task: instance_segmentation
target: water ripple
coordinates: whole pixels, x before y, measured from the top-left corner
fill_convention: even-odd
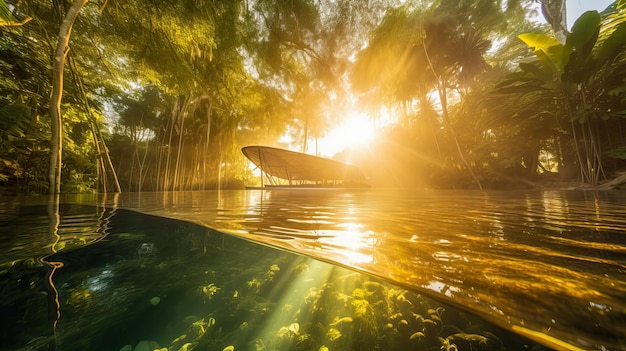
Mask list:
[[[626,337],[626,194],[618,192],[539,191],[527,193],[505,192],[498,193],[441,191],[418,192],[358,191],[263,191],[127,194],[105,201],[108,207],[120,207],[201,224],[251,240],[293,251],[376,275],[477,313],[497,324],[559,347],[594,349],[624,349]]]

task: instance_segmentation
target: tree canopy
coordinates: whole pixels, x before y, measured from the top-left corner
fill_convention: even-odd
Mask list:
[[[604,11],[584,13],[569,30],[563,22],[564,1],[551,1],[430,0],[418,1],[377,0],[362,2],[320,0],[148,1],[82,1],[65,46],[59,46],[64,21],[72,10],[71,1],[0,1],[0,181],[4,192],[41,193],[56,191],[48,180],[50,171],[58,172],[61,192],[115,191],[118,183],[121,191],[192,190],[240,187],[256,180],[239,148],[251,144],[281,146],[317,154],[317,142],[353,112],[363,113],[379,126],[370,146],[341,152],[335,156],[361,166],[374,185],[479,188],[531,184],[542,179],[585,182],[596,186],[626,167],[626,95],[625,84],[626,1],[618,0]],[[54,56],[67,58],[60,68],[62,97],[55,103]],[[57,148],[63,163],[50,161]],[[531,19],[543,12],[548,24]]]

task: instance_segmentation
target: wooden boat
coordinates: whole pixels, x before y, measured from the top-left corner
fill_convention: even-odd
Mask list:
[[[370,185],[366,183],[365,177],[359,168],[353,165],[330,159],[273,147],[263,146],[247,146],[242,148],[242,153],[261,170],[262,188],[304,188],[308,189],[331,188],[369,189]]]

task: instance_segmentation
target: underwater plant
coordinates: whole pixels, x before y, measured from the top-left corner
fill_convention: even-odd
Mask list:
[[[192,313],[199,317],[185,317],[179,334],[162,351],[208,351],[219,350],[288,351],[358,351],[443,350],[454,351],[505,350],[503,342],[488,330],[480,319],[440,303],[415,291],[404,289],[373,277],[299,256],[290,256],[249,266],[242,263],[225,260],[215,269],[198,268],[195,283],[185,298],[197,300],[198,310]],[[523,345],[515,350],[528,350]],[[189,276],[186,281],[194,282]],[[163,300],[158,306],[163,307]]]
[[[221,290],[221,289],[214,284],[215,283],[211,283],[205,286],[202,286],[201,290],[204,295],[210,300],[211,300],[214,295]]]

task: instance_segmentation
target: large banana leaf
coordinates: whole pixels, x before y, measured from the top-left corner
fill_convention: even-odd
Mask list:
[[[565,45],[565,50],[568,54],[568,61],[565,67],[565,79],[572,82],[579,83],[587,81],[597,70],[598,61],[592,56],[592,51],[597,42],[600,29],[601,19],[600,14],[596,11],[588,11],[583,14],[575,23]]]
[[[564,56],[564,46],[556,39],[547,35],[539,33],[526,33],[518,36],[527,45],[535,50],[535,54],[540,60],[553,68],[555,72],[561,72],[565,64],[568,56]]]

